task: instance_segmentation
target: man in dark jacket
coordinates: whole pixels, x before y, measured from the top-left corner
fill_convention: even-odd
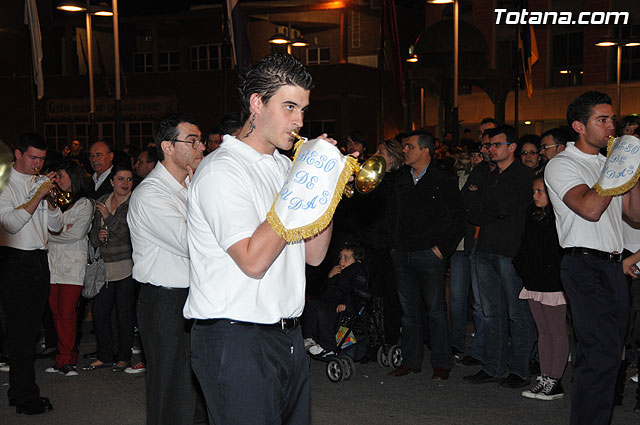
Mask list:
[[[403,313],[402,322],[402,344],[403,364],[389,375],[401,376],[422,371],[423,350],[422,313],[424,302],[428,318],[432,349],[431,362],[433,369],[432,379],[447,379],[452,362],[449,339],[447,307],[445,300],[444,257],[452,254],[461,238],[465,228],[463,204],[455,177],[440,168],[432,158],[435,148],[433,136],[425,131],[415,131],[402,141],[406,167],[401,171],[395,186],[391,210],[393,242],[392,256],[395,268],[398,291]]]
[[[483,357],[483,369],[476,374],[464,377],[465,381],[475,384],[501,382],[501,387],[518,388],[528,385],[530,376],[529,363],[534,334],[533,320],[526,301],[518,298],[523,285],[511,261],[517,252],[525,225],[526,211],[531,199],[533,172],[514,157],[517,145],[514,128],[504,125],[489,131],[489,157],[497,166],[494,170],[467,184],[463,190],[463,194],[471,223],[480,226],[477,245],[476,264],[480,297],[484,315],[484,327],[485,337]]]

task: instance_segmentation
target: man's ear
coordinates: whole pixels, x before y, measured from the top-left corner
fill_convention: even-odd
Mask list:
[[[250,113],[252,114],[256,114],[260,113],[261,110],[264,105],[261,95],[257,93],[253,93],[250,97]]]
[[[586,129],[586,126],[580,121],[576,120],[572,122],[571,126],[574,131],[579,134],[584,134]]]
[[[162,141],[161,144],[161,148],[165,156],[172,156],[175,147],[173,143],[169,141]]]
[[[515,152],[518,146],[519,145],[515,142],[508,145],[508,150],[511,152]]]
[[[14,152],[14,153],[16,160],[20,159],[21,155],[22,157],[22,153],[19,149],[15,149]]]

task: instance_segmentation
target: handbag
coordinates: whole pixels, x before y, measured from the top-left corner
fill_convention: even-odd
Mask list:
[[[95,297],[100,292],[106,281],[106,269],[104,261],[100,255],[100,248],[93,248],[89,242],[88,247],[88,263],[85,270],[84,285],[82,291],[82,296],[88,299]]]

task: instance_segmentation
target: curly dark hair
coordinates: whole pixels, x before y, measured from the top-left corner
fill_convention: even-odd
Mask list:
[[[586,125],[593,111],[593,107],[600,104],[605,104],[612,105],[611,99],[607,94],[595,91],[589,91],[574,99],[568,108],[566,116],[567,118],[567,122],[574,138],[578,138],[578,134],[573,129],[572,124],[574,121],[578,121]]]
[[[312,77],[303,64],[298,61],[294,56],[282,53],[275,53],[265,57],[246,71],[245,75],[241,78],[238,88],[242,104],[241,117],[240,121],[244,123],[250,115],[250,99],[252,94],[257,93],[261,98],[263,103],[266,104],[280,87],[287,85],[298,86],[306,90],[314,89],[314,85]]]

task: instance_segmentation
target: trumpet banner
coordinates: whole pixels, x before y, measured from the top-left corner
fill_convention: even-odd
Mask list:
[[[34,176],[34,180],[28,195],[24,203],[15,208],[18,209],[27,208],[33,204],[33,202],[36,202],[36,198],[44,191],[49,191],[53,187],[53,183],[49,179],[49,178],[43,175]]]
[[[640,176],[640,139],[634,136],[626,135],[615,139],[610,138],[607,148],[607,159],[600,176],[594,187],[600,196],[613,196],[622,194],[634,187]]]
[[[267,216],[267,220],[277,233],[288,243],[299,241],[313,236],[319,233],[327,227],[331,221],[349,178],[358,167],[357,161],[353,157],[345,156],[332,144],[323,139],[302,140],[296,144],[293,162],[284,185],[275,200]]]

